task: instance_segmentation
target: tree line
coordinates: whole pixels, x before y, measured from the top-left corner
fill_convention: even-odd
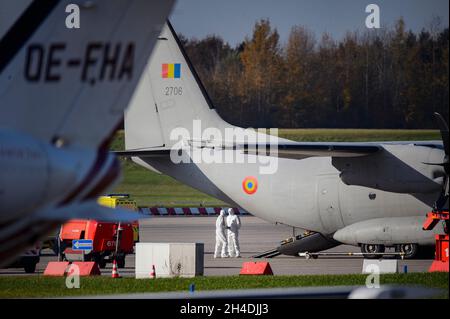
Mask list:
[[[432,115],[435,110],[448,117],[449,109],[449,88],[448,84],[449,64],[449,29],[440,27],[439,19],[434,19],[431,26],[417,33],[406,29],[404,19],[399,19],[393,27],[361,32],[349,32],[339,41],[326,33],[318,37],[305,26],[293,26],[286,43],[282,45],[277,30],[271,26],[270,21],[265,19],[255,22],[252,36],[233,48],[220,37],[212,35],[202,39],[188,39],[181,35],[181,40],[189,56],[220,115],[230,123],[245,127],[316,128],[437,128]]]

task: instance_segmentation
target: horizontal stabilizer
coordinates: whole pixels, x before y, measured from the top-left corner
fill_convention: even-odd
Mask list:
[[[145,149],[133,150],[117,151],[111,152],[120,157],[162,157],[169,156],[171,150],[166,148],[157,148],[159,149],[153,148],[155,149]]]
[[[116,208],[114,209],[99,205],[96,201],[90,201],[88,202],[80,203],[69,205],[62,207],[55,207],[39,211],[36,216],[36,219],[41,220],[51,220],[62,221],[72,219],[93,219],[101,221],[132,221],[145,218],[147,217],[139,213],[121,208]]]

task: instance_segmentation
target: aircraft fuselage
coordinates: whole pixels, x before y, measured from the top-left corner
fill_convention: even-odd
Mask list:
[[[404,194],[385,191],[362,186],[346,185],[340,177],[341,172],[335,167],[331,157],[311,157],[299,160],[279,158],[278,168],[274,174],[264,175],[259,174],[259,164],[242,163],[228,164],[182,163],[174,165],[169,158],[151,159],[134,159],[138,164],[153,168],[201,191],[229,203],[242,207],[254,215],[270,222],[280,223],[321,233],[328,236],[332,236],[337,231],[353,224],[368,220],[387,218],[406,218],[407,223],[413,221],[419,225],[439,195],[439,191],[422,194]],[[250,195],[245,191],[242,184],[244,179],[250,176],[255,177],[258,183],[256,192]],[[423,231],[418,226],[417,241],[424,244],[433,244],[433,233]]]

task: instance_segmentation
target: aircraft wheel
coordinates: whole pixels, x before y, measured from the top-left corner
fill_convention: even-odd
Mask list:
[[[118,256],[117,259],[116,258],[118,268],[125,268],[125,255],[120,255],[122,256]]]
[[[418,252],[416,256],[416,258],[423,259],[434,259],[435,257],[435,246],[425,246],[419,245]]]
[[[102,259],[98,262],[99,268],[104,269],[106,268],[107,262],[106,260]]]
[[[362,244],[361,247],[361,251],[364,255],[365,258],[370,259],[375,259],[380,258],[383,256],[377,254],[386,252],[385,251],[385,247],[384,245],[376,244]]]
[[[107,262],[104,257],[100,256],[95,256],[93,259],[98,265],[100,269],[102,269],[106,268]]]
[[[403,257],[405,259],[411,259],[415,257],[416,256],[419,249],[419,246],[416,244],[406,243],[408,244],[402,244],[396,245],[396,252],[401,252],[405,254]]]
[[[26,273],[34,273],[36,269],[36,266],[37,264],[33,262],[29,262],[24,265],[24,269]]]

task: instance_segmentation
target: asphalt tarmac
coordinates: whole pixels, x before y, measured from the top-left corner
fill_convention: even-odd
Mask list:
[[[271,224],[252,216],[241,216],[242,226],[240,233],[240,242],[242,258],[213,258],[215,242],[215,216],[163,216],[140,220],[140,242],[199,242],[204,243],[205,252],[204,259],[204,276],[238,275],[244,261],[268,261],[275,275],[337,274],[346,274],[361,273],[363,262],[363,257],[327,257],[321,256],[317,259],[306,259],[302,257],[283,256],[267,259],[256,259],[251,256],[272,249],[279,245],[280,241],[292,236],[293,231],[291,227]],[[433,261],[430,258],[425,260],[399,260],[399,269],[403,272],[406,264],[408,272],[426,272]],[[42,274],[48,262],[58,260],[51,250],[45,250],[34,275]],[[129,276],[134,277],[135,254],[127,255],[125,268],[119,270],[121,276]],[[27,275],[22,268],[10,268],[8,269],[0,269],[0,275]],[[330,252],[360,252],[358,247],[342,245],[328,250]],[[102,275],[111,276],[111,264],[107,264],[106,269],[102,269]],[[298,229],[297,234],[302,233]]]

